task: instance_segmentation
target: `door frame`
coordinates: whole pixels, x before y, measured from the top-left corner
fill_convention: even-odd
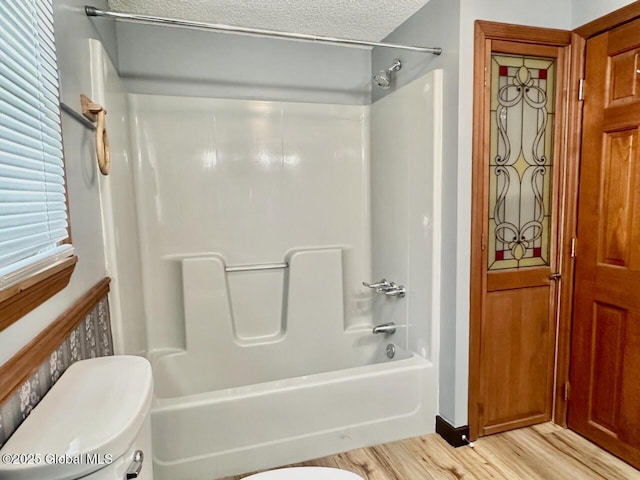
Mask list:
[[[474,65],[474,97],[473,112],[474,118],[483,118],[473,129],[472,178],[484,178],[484,161],[486,124],[484,91],[486,51],[486,40],[503,40],[557,46],[568,46],[569,61],[565,126],[566,139],[561,158],[564,179],[559,222],[559,264],[562,280],[559,285],[553,411],[553,422],[563,427],[567,426],[568,401],[570,397],[569,372],[570,364],[575,256],[579,251],[579,244],[574,244],[572,240],[577,238],[577,214],[582,128],[582,102],[579,98],[580,88],[580,79],[584,78],[585,66],[586,41],[590,38],[626,23],[640,18],[640,0],[639,0],[577,28],[571,32],[482,21],[476,21],[475,28]],[[483,311],[483,292],[485,288],[482,272],[482,245],[485,186],[483,182],[472,182],[470,309],[469,382],[468,417],[471,441],[477,439],[479,433],[478,416],[479,383],[480,333]]]
[[[473,130],[472,157],[472,178],[479,180],[472,182],[470,301],[469,392],[468,417],[471,441],[477,439],[480,433],[478,404],[480,395],[480,379],[481,329],[484,313],[484,293],[486,289],[486,279],[483,273],[483,248],[486,242],[484,228],[487,183],[484,163],[487,146],[489,122],[486,113],[487,98],[486,91],[487,59],[489,55],[488,40],[508,41],[563,48],[568,48],[566,64],[572,60],[571,43],[571,31],[542,28],[483,21],[475,21],[474,71],[474,95],[473,118],[482,120],[475,123]],[[556,203],[556,208],[560,208],[558,218],[558,237],[559,243],[557,247],[558,265],[563,274],[563,280],[559,285],[558,299],[564,297],[564,285],[571,282],[564,281],[564,260],[566,256],[565,238],[565,208],[567,182],[563,180],[566,174],[568,144],[559,144],[556,149],[559,154],[556,161],[558,175],[561,180],[561,196]],[[568,119],[568,76],[571,69],[566,65],[564,78],[558,79],[558,95],[566,95],[562,117],[557,119],[563,126],[563,131],[567,133]],[[558,386],[558,375],[554,377],[554,405]],[[558,330],[556,336],[556,346],[560,338]],[[551,416],[555,419],[555,407]]]

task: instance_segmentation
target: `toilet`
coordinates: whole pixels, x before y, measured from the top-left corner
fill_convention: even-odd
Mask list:
[[[0,450],[0,478],[4,480],[30,480],[34,479],[59,480],[116,480],[128,479],[153,480],[150,413],[153,391],[152,367],[145,358],[132,356],[112,356],[80,361],[72,364]]]
[[[319,467],[294,467],[290,468],[286,468],[269,471],[256,474],[246,477],[242,480],[364,480],[362,477],[352,472],[347,471],[335,468]]]

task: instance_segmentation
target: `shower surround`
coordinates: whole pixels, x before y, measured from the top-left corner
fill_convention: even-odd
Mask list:
[[[271,467],[430,432],[437,409],[437,346],[439,315],[434,300],[437,256],[438,170],[441,158],[442,73],[436,70],[372,106],[339,105],[128,94],[128,112],[105,96],[111,118],[129,118],[131,131],[131,156],[114,163],[114,174],[102,184],[105,229],[113,232],[114,248],[108,248],[108,264],[118,265],[119,277],[130,275],[138,258],[129,245],[139,242],[143,307],[118,310],[114,328],[125,354],[128,336],[145,325],[147,352],[154,368],[155,394],[152,416],[155,476],[161,480],[205,480]],[[381,297],[361,285],[383,274],[409,288],[406,298]],[[101,73],[108,61],[94,67],[94,97],[104,98],[114,72]],[[392,320],[399,326],[395,335],[372,335],[373,325]],[[133,301],[123,278],[118,279],[114,295]],[[137,233],[117,227],[128,220],[138,223]],[[396,344],[396,356],[391,360],[384,354],[389,343]],[[130,318],[132,311],[144,311],[144,318]],[[120,198],[136,199],[124,205]],[[396,148],[408,140],[410,147]]]
[[[172,361],[187,365],[205,362],[253,363],[252,352],[268,351],[283,368],[283,378],[292,374],[314,373],[300,369],[291,349],[305,336],[312,336],[320,349],[331,348],[334,336],[326,333],[334,327],[347,332],[370,325],[370,295],[361,288],[361,282],[371,277],[369,186],[369,109],[364,106],[352,106],[133,95],[130,102],[134,123],[133,142],[138,213],[142,251],[143,282],[148,320],[149,350],[180,350]],[[289,268],[224,273],[227,267],[289,263]],[[192,325],[209,325],[211,332],[191,331]],[[205,339],[209,346],[197,350],[188,346]],[[306,355],[313,353],[302,347],[297,354]],[[336,324],[322,324],[330,317]]]

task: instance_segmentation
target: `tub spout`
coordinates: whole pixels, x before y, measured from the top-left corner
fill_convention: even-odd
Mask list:
[[[388,334],[394,334],[396,331],[396,327],[395,323],[391,322],[387,323],[385,323],[374,327],[372,333],[375,334],[383,333]]]

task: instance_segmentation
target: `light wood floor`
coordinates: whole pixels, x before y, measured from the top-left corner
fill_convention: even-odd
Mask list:
[[[613,480],[627,480],[640,479],[640,472],[569,430],[549,423],[482,438],[477,441],[474,447],[452,448],[436,434],[348,452],[300,464],[294,466],[321,466],[336,467],[355,472],[367,480],[432,480],[449,479],[566,480],[598,479]],[[240,480],[244,476],[229,477],[222,480]]]

